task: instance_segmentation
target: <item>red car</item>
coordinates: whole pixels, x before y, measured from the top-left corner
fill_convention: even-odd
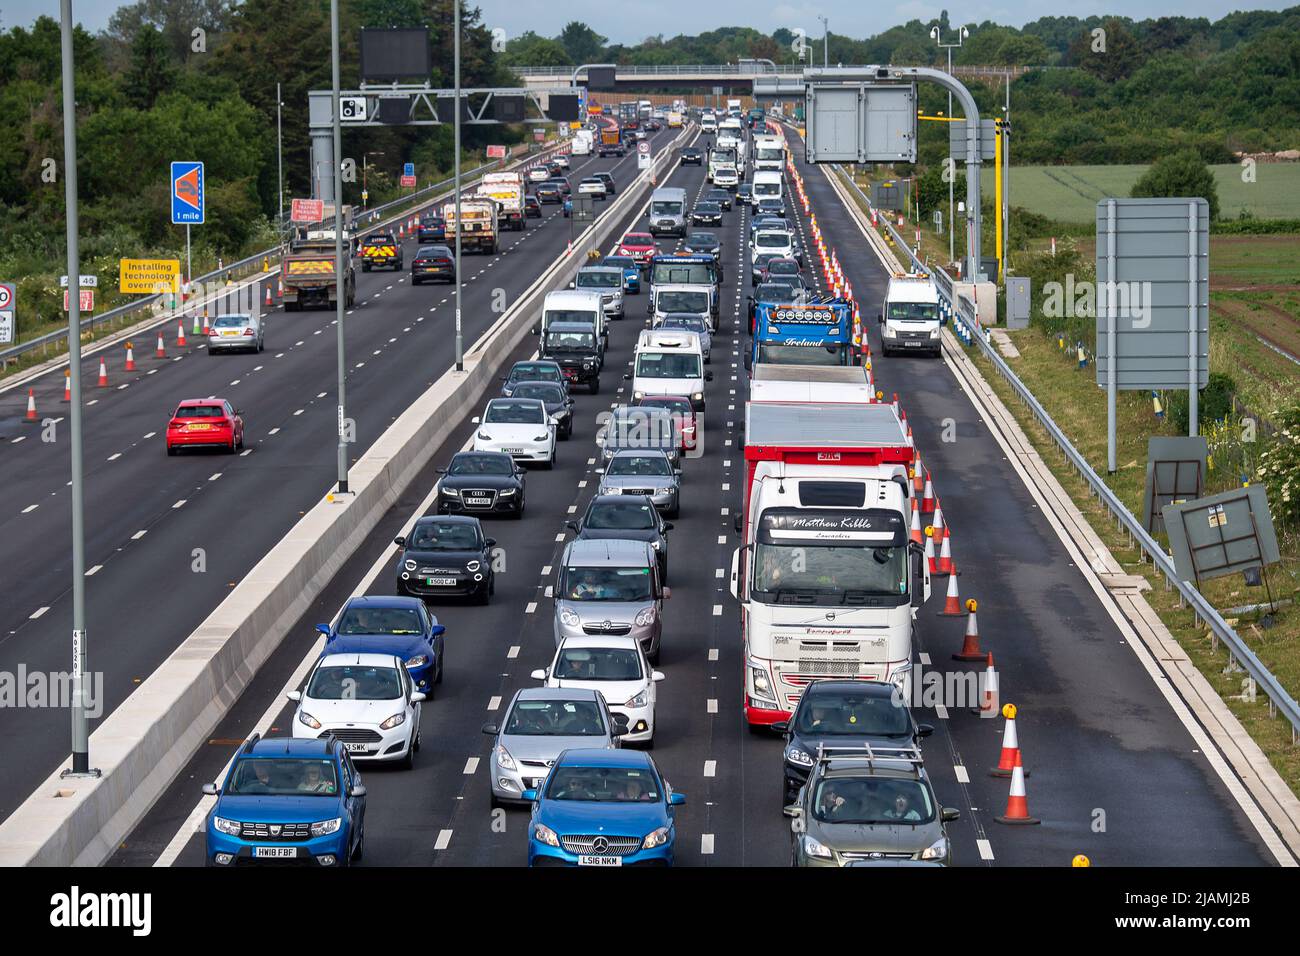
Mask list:
[[[646,395],[636,402],[636,406],[650,406],[662,408],[668,411],[679,433],[680,447],[684,454],[697,448],[698,432],[698,425],[695,411],[689,398],[685,396],[655,395]]]
[[[168,455],[175,455],[184,447],[217,447],[231,453],[244,447],[244,422],[239,412],[233,409],[228,400],[213,398],[209,399],[191,399],[180,402],[169,422],[166,434],[166,447]]]
[[[629,232],[625,235],[620,243],[619,254],[629,256],[635,260],[638,266],[643,269],[647,268],[652,257],[658,254],[658,250],[654,236],[648,233]]]

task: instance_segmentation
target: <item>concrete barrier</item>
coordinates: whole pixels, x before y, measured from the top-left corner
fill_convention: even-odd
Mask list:
[[[90,736],[91,764],[102,771],[102,777],[64,780],[54,772],[0,827],[0,865],[98,865],[107,859],[184,767],[292,627],[428,463],[433,454],[480,401],[531,326],[534,311],[547,291],[559,286],[584,259],[587,245],[604,243],[615,230],[618,218],[649,193],[650,176],[643,173],[578,237],[570,251],[556,259],[466,354],[463,373],[449,370],[403,412],[349,472],[350,496],[328,496],[311,509],[208,617]],[[694,133],[689,126],[655,160],[651,173],[658,174],[673,161],[676,148]]]

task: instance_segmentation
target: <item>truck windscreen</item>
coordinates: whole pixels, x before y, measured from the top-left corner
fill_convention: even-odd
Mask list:
[[[862,511],[804,510],[766,510],[760,519],[755,550],[752,590],[755,599],[765,603],[845,604],[858,600],[858,596],[906,598],[908,585],[907,548],[902,530],[902,515],[883,516]]]
[[[656,285],[679,284],[686,285],[713,285],[716,280],[715,266],[707,262],[687,263],[660,262],[652,265],[651,284]]]

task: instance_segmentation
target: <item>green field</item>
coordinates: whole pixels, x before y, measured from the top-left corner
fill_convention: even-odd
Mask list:
[[[1014,158],[1010,176],[1011,204],[1062,222],[1094,222],[1096,202],[1104,197],[1128,197],[1132,186],[1148,167],[1143,165],[1085,166],[1014,166]],[[1235,165],[1211,166],[1217,182],[1221,218],[1236,218],[1244,208],[1260,218],[1300,218],[1300,163],[1260,163],[1255,167],[1256,183],[1242,182],[1242,167]],[[981,187],[986,197],[993,197],[994,185],[991,165],[982,168]]]

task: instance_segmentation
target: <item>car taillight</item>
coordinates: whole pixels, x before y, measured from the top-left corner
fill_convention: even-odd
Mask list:
[[[243,330],[243,335],[250,335],[254,334],[254,330],[250,327],[248,327]]]

